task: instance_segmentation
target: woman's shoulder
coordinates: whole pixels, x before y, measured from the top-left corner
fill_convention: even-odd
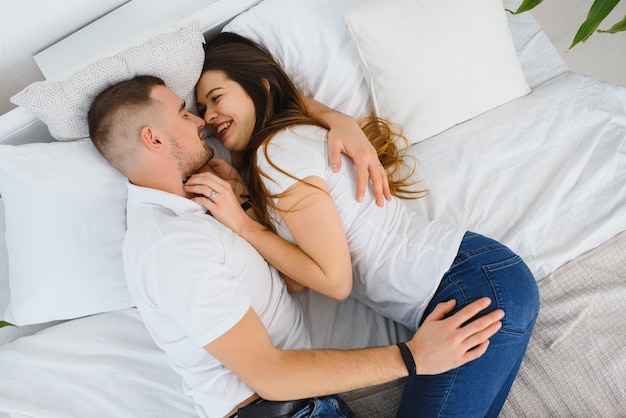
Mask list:
[[[268,153],[273,156],[277,156],[284,153],[288,155],[307,153],[325,153],[326,147],[326,129],[312,125],[295,125],[286,128],[275,134],[266,144],[266,148]]]
[[[277,165],[281,170],[285,170],[291,174],[301,178],[312,175],[311,169],[318,175],[326,170],[328,162],[326,140],[326,130],[317,126],[307,125],[299,125],[286,128],[277,133],[268,143],[257,150],[257,165],[273,177],[278,175],[273,165]]]
[[[275,138],[288,139],[292,140],[296,137],[301,139],[313,141],[317,141],[326,142],[326,136],[328,131],[324,128],[315,125],[301,124],[291,126],[280,131],[276,134]]]

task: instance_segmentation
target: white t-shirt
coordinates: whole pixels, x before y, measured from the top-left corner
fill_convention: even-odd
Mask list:
[[[456,255],[465,230],[453,227],[429,220],[409,211],[405,202],[397,198],[385,203],[383,208],[376,206],[371,185],[362,203],[356,201],[356,172],[351,160],[342,156],[342,167],[339,173],[332,173],[329,162],[326,140],[326,130],[311,125],[301,125],[285,129],[273,137],[267,147],[270,160],[288,173],[300,179],[315,175],[325,181],[337,208],[348,239],[353,268],[354,283],[352,295],[378,312],[413,329],[417,329],[419,322],[427,305],[437,288],[443,275],[449,268]],[[257,151],[258,166],[272,179],[264,179],[264,183],[270,193],[279,194],[298,181],[274,168],[267,162],[262,148]],[[279,215],[274,213],[277,232],[286,240],[294,241]]]
[[[139,187],[128,183],[128,230],[124,244],[124,263],[128,286],[147,327],[158,346],[166,352],[175,370],[182,376],[184,391],[196,401],[198,412],[201,416],[222,417],[238,404],[253,394],[252,390],[202,347],[218,338],[238,322],[251,306],[266,326],[275,346],[282,348],[310,348],[310,339],[304,324],[300,306],[287,291],[277,272],[244,240],[207,214],[204,208],[189,199],[154,189]]]

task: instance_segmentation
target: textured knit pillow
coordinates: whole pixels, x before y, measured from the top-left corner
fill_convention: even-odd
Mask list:
[[[25,107],[42,120],[48,126],[51,136],[60,141],[69,141],[88,137],[87,113],[95,97],[103,90],[113,84],[140,74],[159,76],[178,95],[186,100],[188,106],[192,109],[195,104],[194,90],[204,61],[203,38],[198,21],[170,24],[154,32],[153,36],[142,35],[139,40],[125,42],[123,48],[114,48],[102,56],[98,57],[70,74],[56,79],[33,83],[11,98],[12,103]]]
[[[369,87],[374,109],[377,115],[402,125],[410,143],[418,142],[530,92],[514,47],[501,0],[371,0],[352,9],[345,14],[349,35],[353,38]]]

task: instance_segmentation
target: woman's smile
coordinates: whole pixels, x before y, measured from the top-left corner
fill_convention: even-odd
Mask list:
[[[203,115],[204,120],[227,149],[231,151],[244,151],[253,133],[256,120],[255,108],[251,98],[239,84],[229,79],[222,71],[205,71],[199,80],[196,89],[198,104],[198,108]]]
[[[224,138],[229,131],[233,123],[233,121],[232,120],[213,125],[213,128],[215,132],[215,133],[221,141]]]

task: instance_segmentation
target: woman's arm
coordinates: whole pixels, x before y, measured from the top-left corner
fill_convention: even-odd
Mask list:
[[[391,196],[386,171],[380,168],[380,163],[376,151],[357,123],[353,118],[329,108],[311,98],[304,97],[305,106],[311,116],[329,127],[328,138],[329,158],[331,166],[333,172],[338,172],[341,167],[340,153],[347,155],[354,161],[356,167],[357,181],[357,201],[362,201],[369,180],[371,180],[377,205],[383,207],[384,199],[390,200]]]
[[[229,184],[217,176],[207,172],[192,176],[187,182],[185,187],[187,191],[199,195],[193,199],[209,210],[213,216],[249,242],[265,259],[282,273],[301,284],[329,297],[338,300],[343,300],[350,294],[352,287],[352,274],[351,261],[347,239],[339,215],[322,179],[318,177],[309,177],[291,187],[278,202],[278,208],[297,245],[290,243],[244,214]],[[218,193],[212,200],[208,199],[214,189]]]

